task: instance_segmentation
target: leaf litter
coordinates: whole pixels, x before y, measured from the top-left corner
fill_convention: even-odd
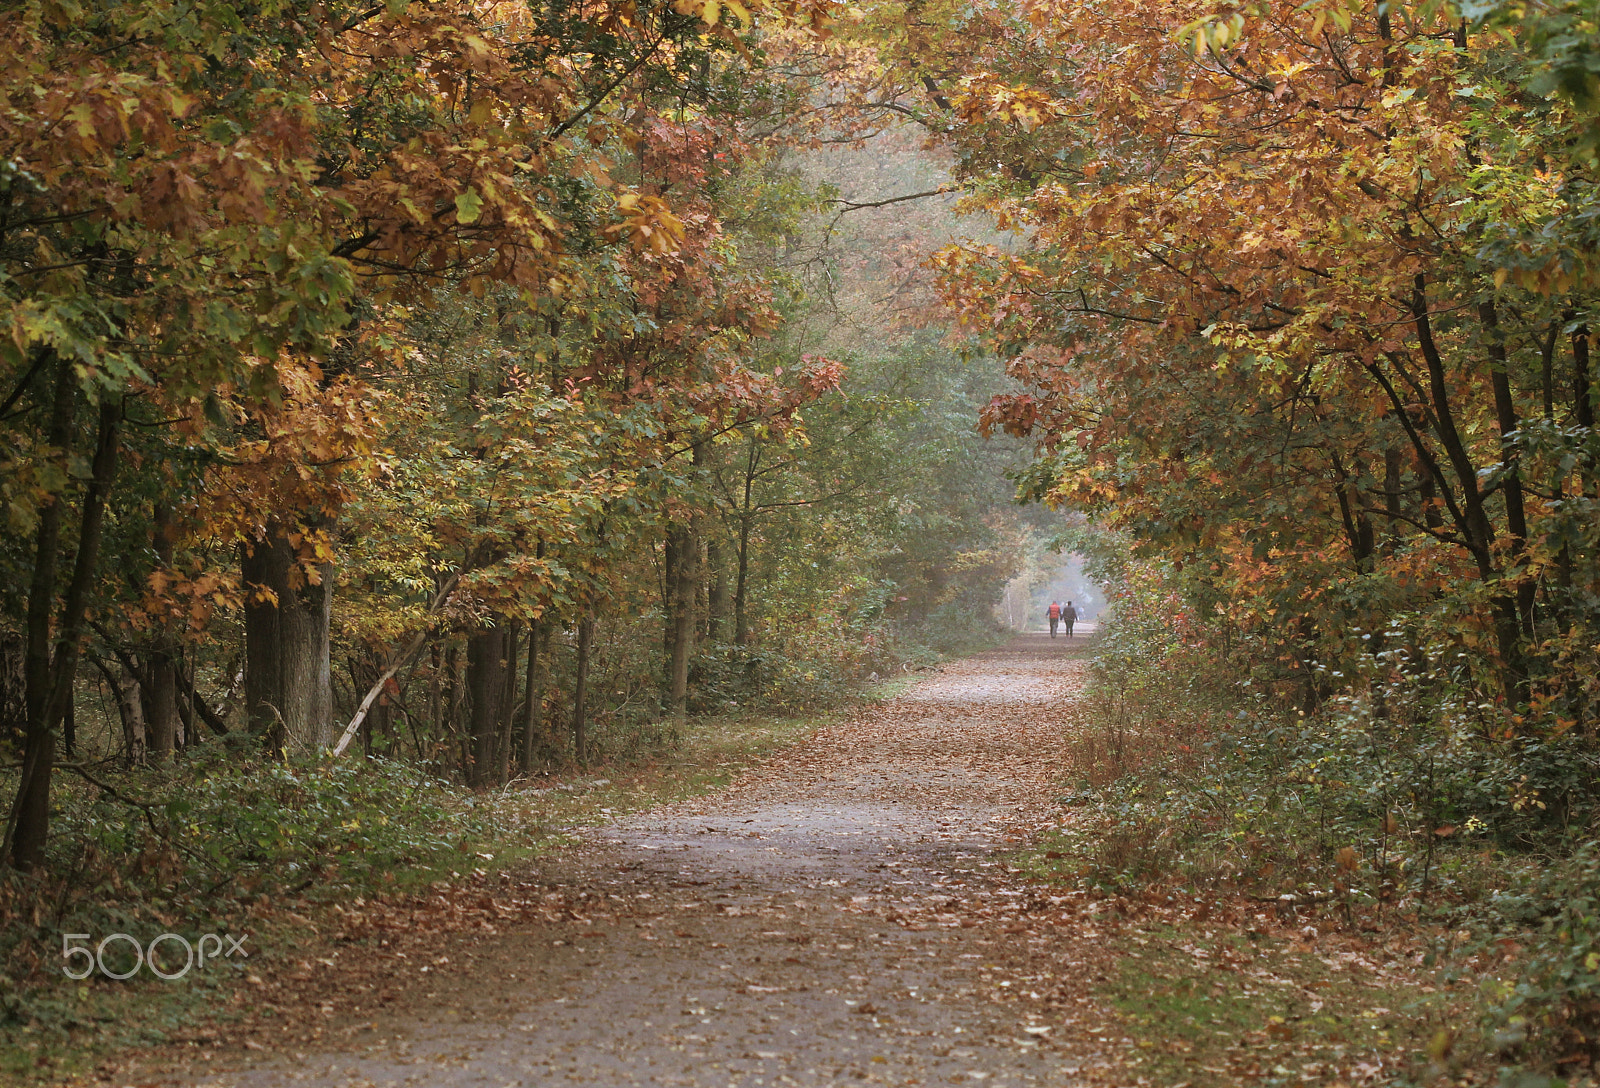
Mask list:
[[[1281,1017],[1227,1025],[1233,1051],[1195,1044],[1200,1030],[1186,977],[1260,968],[1219,914],[1203,929],[1171,903],[1109,898],[1030,879],[1013,860],[1039,834],[1077,818],[1056,796],[1068,759],[1070,708],[1082,685],[1082,656],[1042,636],[1023,636],[1005,648],[956,663],[891,700],[840,720],[737,777],[722,791],[571,830],[578,845],[519,873],[486,874],[393,902],[352,902],[321,914],[315,947],[330,949],[254,976],[231,1022],[100,1069],[104,1083],[236,1086],[436,1083],[661,1085],[1026,1084],[1234,1083],[1243,1080],[1354,1083],[1383,1068],[1388,1035],[1286,1066],[1300,1023]],[[1359,951],[1328,946],[1319,951],[1340,969],[1369,963]],[[1262,924],[1237,910],[1239,927]]]

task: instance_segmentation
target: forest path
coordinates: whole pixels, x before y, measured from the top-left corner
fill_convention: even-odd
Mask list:
[[[1056,890],[1021,884],[1000,853],[1060,816],[1055,787],[1067,758],[1064,710],[1081,685],[1083,640],[1024,634],[1003,648],[952,664],[902,695],[817,733],[714,795],[651,810],[587,832],[592,841],[523,886],[562,905],[558,922],[513,928],[413,982],[401,1004],[327,1034],[316,1051],[266,1054],[188,1082],[237,1088],[285,1085],[634,1085],[729,1086],[883,1084],[1072,1084],[1108,1078],[1117,1062],[1090,987],[1104,965],[1092,906]]]

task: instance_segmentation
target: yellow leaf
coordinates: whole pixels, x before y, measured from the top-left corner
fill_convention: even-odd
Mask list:
[[[470,224],[478,220],[484,202],[475,189],[470,187],[455,197],[455,204],[457,211],[457,221],[462,224]]]
[[[66,116],[74,121],[78,132],[81,137],[87,138],[94,135],[93,107],[86,103],[78,103],[66,111]]]

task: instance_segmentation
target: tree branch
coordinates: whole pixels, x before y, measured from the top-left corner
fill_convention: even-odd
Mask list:
[[[884,199],[879,201],[857,202],[841,199],[835,199],[830,202],[843,206],[845,211],[864,209],[877,208],[899,203],[936,196],[959,191],[955,186],[943,186],[936,189]]]

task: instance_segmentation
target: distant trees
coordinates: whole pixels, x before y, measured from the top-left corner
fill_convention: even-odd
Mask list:
[[[1415,624],[1462,649],[1484,685],[1511,704],[1544,708],[1526,727],[1594,721],[1597,564],[1592,316],[1593,200],[1587,114],[1529,87],[1561,88],[1549,33],[1507,14],[1498,32],[1464,21],[1444,5],[1269,4],[1222,13],[1161,1],[1112,6],[1066,3],[923,13],[913,30],[867,30],[949,149],[976,203],[1019,232],[1015,246],[955,245],[936,258],[946,297],[965,323],[1004,355],[1022,388],[991,403],[985,425],[1040,439],[1042,459],[1027,483],[1034,496],[1088,510],[1186,565],[1211,619],[1259,637],[1277,678],[1314,704],[1373,643],[1360,636]]]

